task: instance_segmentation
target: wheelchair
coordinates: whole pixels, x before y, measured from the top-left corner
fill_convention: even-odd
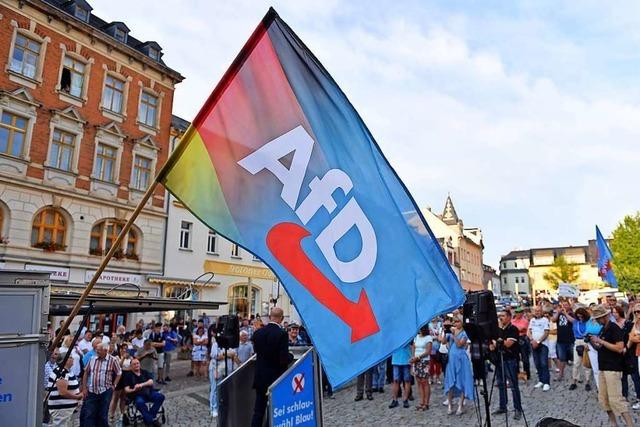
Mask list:
[[[125,412],[122,417],[122,424],[125,426],[132,425],[133,427],[142,426],[144,425],[144,421],[141,413],[140,413],[135,405],[135,402],[127,397],[126,400],[126,407]],[[161,424],[166,424],[166,416],[165,412],[164,403],[159,410],[157,415],[156,420],[160,420]],[[150,408],[152,404],[151,402],[147,402],[147,407]]]

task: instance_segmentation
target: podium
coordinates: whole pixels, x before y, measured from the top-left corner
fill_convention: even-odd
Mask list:
[[[291,366],[268,389],[268,399],[267,413],[265,417],[265,426],[275,427],[312,426],[322,426],[322,379],[320,363],[314,348],[310,347],[291,347],[295,359]],[[255,364],[255,355],[217,384],[218,411],[217,426],[222,427],[245,427],[250,425],[255,401],[255,391],[252,387]]]

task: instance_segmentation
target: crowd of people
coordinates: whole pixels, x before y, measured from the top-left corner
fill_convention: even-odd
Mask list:
[[[499,399],[493,414],[498,416],[507,412],[507,391],[511,388],[514,420],[524,416],[519,384],[529,381],[535,375],[536,381],[533,389],[543,393],[553,393],[554,385],[566,385],[570,392],[596,392],[601,406],[608,416],[612,426],[617,425],[617,416],[627,425],[632,425],[630,410],[640,410],[640,378],[639,374],[640,338],[640,303],[632,299],[619,301],[611,294],[598,304],[582,305],[575,299],[562,298],[558,301],[543,299],[535,305],[522,304],[498,309],[499,333],[495,340],[484,343],[487,356],[486,370],[494,373]],[[405,346],[395,351],[390,358],[362,373],[357,377],[355,401],[374,400],[374,393],[383,393],[385,384],[391,384],[391,409],[401,406],[409,409],[411,400],[416,400],[415,410],[428,411],[433,388],[443,395],[449,414],[462,414],[465,410],[465,401],[474,399],[474,372],[469,338],[464,330],[462,312],[456,309],[453,313],[433,319]],[[635,403],[629,388],[629,376],[634,385]]]
[[[602,303],[585,306],[572,299],[544,300],[533,306],[524,305],[502,308],[498,311],[499,332],[497,338],[484,343],[488,358],[480,363],[494,373],[499,397],[494,415],[507,413],[507,390],[511,389],[513,418],[517,420],[524,416],[519,384],[536,377],[534,390],[553,393],[554,385],[566,382],[570,392],[595,392],[612,425],[617,425],[617,417],[621,417],[627,425],[632,425],[630,410],[640,410],[640,302],[623,300],[608,295]],[[266,326],[258,316],[241,320],[239,345],[235,348],[221,349],[216,339],[216,324],[204,315],[190,323],[139,323],[129,332],[123,324],[111,335],[84,329],[81,339],[72,347],[73,336],[67,334],[60,347],[52,351],[45,367],[45,388],[49,392],[48,407],[53,425],[66,425],[82,400],[81,425],[110,424],[125,413],[125,405],[134,403],[148,425],[157,425],[156,416],[164,398],[157,387],[171,381],[171,363],[178,351],[191,352],[191,368],[187,376],[206,378],[211,382],[211,416],[217,416],[216,382],[235,370],[254,354],[256,332]],[[391,403],[388,408],[409,408],[416,399],[415,410],[428,411],[433,395],[441,392],[449,415],[464,413],[467,400],[475,400],[473,365],[470,348],[470,339],[465,330],[461,310],[433,319],[421,328],[416,337],[386,359],[357,377],[355,401],[374,400],[374,393],[384,393],[386,384],[390,384]],[[287,347],[311,345],[311,341],[303,326],[293,323],[282,322],[277,324],[287,339]],[[332,397],[331,386],[325,381],[325,397]],[[634,386],[635,400],[630,392],[629,377]]]
[[[106,425],[114,424],[126,415],[126,405],[133,403],[138,409],[147,425],[158,425],[157,415],[164,398],[159,388],[171,381],[171,365],[177,358],[178,352],[190,354],[191,368],[187,375],[208,380],[211,384],[211,416],[217,416],[216,382],[232,372],[254,355],[252,338],[254,333],[265,326],[259,316],[240,319],[239,345],[235,348],[222,349],[216,341],[216,323],[204,313],[190,323],[175,319],[168,323],[138,321],[133,329],[127,330],[126,325],[118,325],[115,332],[110,334],[84,327],[77,342],[73,345],[73,335],[67,330],[59,347],[50,352],[44,367],[44,387],[48,395],[48,410],[51,426],[71,426],[73,413],[79,410],[81,426]],[[305,329],[297,324],[284,322],[283,326],[287,333],[289,346],[307,346],[310,341]],[[52,339],[59,330],[51,331]]]

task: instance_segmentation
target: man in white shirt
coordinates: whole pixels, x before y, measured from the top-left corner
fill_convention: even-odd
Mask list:
[[[143,334],[141,330],[136,330],[135,335],[135,339],[134,337],[131,341],[133,348],[136,352],[144,348],[144,343],[145,339],[143,338]]]
[[[533,388],[538,388],[542,387],[544,392],[550,390],[550,376],[548,364],[548,356],[549,352],[548,343],[548,338],[550,327],[549,320],[543,316],[542,307],[536,306],[534,309],[534,317],[529,322],[529,327],[527,333],[531,343],[533,357],[539,381]]]
[[[78,347],[80,351],[84,354],[85,354],[93,349],[92,340],[93,336],[91,332],[88,330],[84,333],[84,338],[78,342]]]

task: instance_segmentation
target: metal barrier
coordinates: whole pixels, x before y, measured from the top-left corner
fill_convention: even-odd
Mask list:
[[[255,367],[255,355],[248,360],[217,384],[218,411],[217,424],[220,427],[245,427],[250,425],[252,417],[255,400],[255,392],[252,387],[253,383]]]

